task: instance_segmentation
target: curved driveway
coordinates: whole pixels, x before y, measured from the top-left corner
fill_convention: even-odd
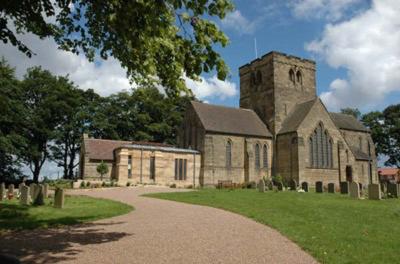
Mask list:
[[[213,208],[143,197],[139,197],[142,193],[176,191],[180,190],[158,187],[136,187],[130,188],[96,189],[88,191],[83,190],[71,191],[74,193],[106,198],[121,201],[135,206],[135,210],[128,214],[108,219],[100,220],[92,223],[55,229],[15,232],[0,237],[0,251],[20,256],[25,262],[44,263],[64,262],[69,263],[147,263],[151,264],[164,263],[266,263],[317,263],[314,259],[289,240],[273,229],[249,219],[233,213]]]

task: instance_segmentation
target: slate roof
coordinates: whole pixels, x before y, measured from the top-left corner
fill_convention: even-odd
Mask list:
[[[272,135],[265,125],[253,110],[240,108],[235,108],[213,105],[192,101],[191,103],[205,130],[209,132],[223,133],[226,134],[243,135],[261,137],[272,137]]]
[[[339,129],[343,129],[356,131],[365,132],[369,132],[369,129],[364,126],[361,122],[357,120],[354,116],[345,114],[337,113],[330,113],[332,119],[335,124]]]
[[[86,154],[90,159],[97,160],[114,160],[114,156],[113,153],[114,149],[122,147],[126,145],[133,145],[131,144],[148,146],[167,147],[171,147],[173,146],[161,143],[149,142],[125,141],[114,140],[102,139],[98,139],[88,138],[84,140],[84,146]]]
[[[297,104],[289,114],[282,124],[282,126],[278,134],[282,134],[291,132],[295,132],[301,124],[304,119],[309,112],[316,101],[320,99],[316,98],[315,99],[299,104]]]
[[[355,157],[356,160],[365,160],[367,161],[371,159],[368,154],[365,153],[358,148],[353,146],[349,145],[349,149],[350,148],[352,152]]]

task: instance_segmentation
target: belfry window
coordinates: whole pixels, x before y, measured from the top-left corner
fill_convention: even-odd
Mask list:
[[[295,74],[292,68],[291,70],[290,68],[289,73],[289,80],[293,83],[295,83]]]
[[[256,78],[256,80],[257,84],[261,84],[262,82],[262,75],[260,71],[257,71]]]
[[[299,71],[297,71],[296,75],[296,79],[297,83],[302,84],[303,83],[302,76],[301,72]]]
[[[324,131],[323,125],[321,122],[310,137],[309,142],[309,153],[310,163],[311,167],[320,168],[333,168],[333,153],[332,155],[333,147],[333,140],[329,136],[328,132],[326,130]]]

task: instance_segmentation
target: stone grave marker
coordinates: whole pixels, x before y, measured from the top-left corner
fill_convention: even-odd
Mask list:
[[[46,182],[43,186],[43,196],[45,199],[48,198],[48,194],[49,186]]]
[[[23,205],[29,205],[30,202],[29,187],[25,185],[21,186],[21,187],[20,204]]]
[[[259,192],[265,192],[265,183],[263,179],[260,179],[259,183],[258,184],[258,188]]]
[[[23,182],[18,185],[19,192],[20,194],[22,190],[22,186],[25,186],[25,183]]]
[[[2,183],[0,185],[0,200],[1,202],[4,198],[6,192],[5,189],[5,185],[6,184]]]
[[[64,190],[60,188],[56,188],[54,198],[54,207],[56,208],[60,208],[60,209],[64,207],[64,198],[65,200]]]
[[[8,187],[8,195],[11,195],[9,194],[14,195],[14,184],[9,184]]]
[[[388,183],[387,186],[387,193],[389,197],[393,198],[397,198],[399,197],[398,188],[397,184],[392,183]]]
[[[359,184],[355,182],[351,182],[350,185],[350,196],[351,198],[355,198],[359,199],[360,197],[360,195]]]
[[[345,181],[347,182],[340,182],[340,193],[343,194],[348,194],[349,192],[349,182]]]
[[[289,187],[291,191],[295,191],[297,188],[297,182],[293,179],[292,178],[289,182]]]
[[[380,200],[382,198],[381,195],[381,188],[379,184],[369,184],[368,187],[368,198],[371,200]]]
[[[31,183],[29,186],[30,190],[30,197],[33,199],[35,191],[36,185],[35,183]]]
[[[309,190],[308,183],[306,182],[302,182],[301,187],[302,185],[302,189],[306,192],[310,191]]]
[[[335,184],[333,183],[328,183],[328,193],[335,193]]]
[[[271,180],[267,179],[265,182],[266,189],[271,190],[273,190],[273,184]]]
[[[322,181],[317,181],[315,184],[317,194],[318,193],[323,193],[323,183]]]

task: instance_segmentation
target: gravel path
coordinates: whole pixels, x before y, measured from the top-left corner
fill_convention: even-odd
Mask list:
[[[155,187],[135,187],[136,188],[100,189],[87,191],[83,190],[73,191],[73,193],[107,198],[124,202],[135,206],[135,211],[125,215],[81,225],[55,229],[15,232],[0,237],[0,252],[17,255],[25,262],[40,263],[143,263],[155,264],[160,263],[301,263],[317,263],[312,257],[303,251],[295,244],[273,229],[244,217],[218,209],[150,198],[140,197],[143,193],[155,192],[178,191],[167,188]]]

